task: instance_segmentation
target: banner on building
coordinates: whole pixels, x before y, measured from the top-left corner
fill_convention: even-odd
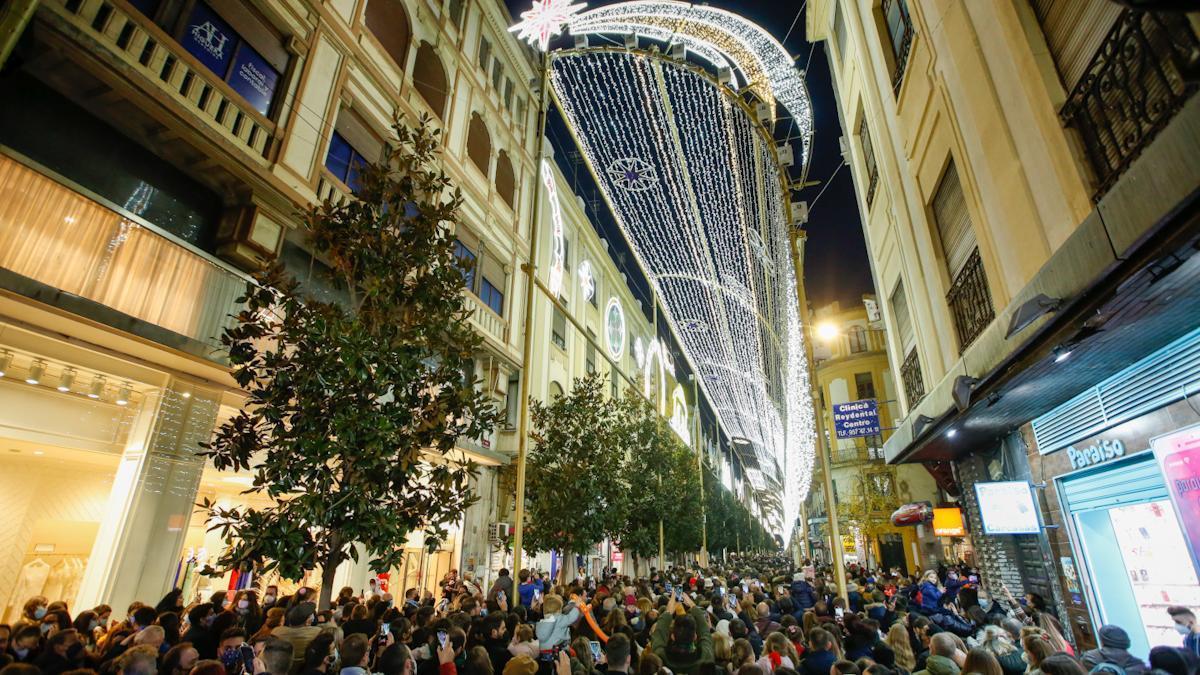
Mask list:
[[[1195,425],[1181,430],[1151,439],[1151,446],[1161,471],[1179,522],[1180,527],[1189,548],[1195,568],[1200,574],[1200,425]]]
[[[881,434],[877,402],[874,398],[842,403],[833,404],[833,414],[835,434],[838,439],[849,439],[862,437],[875,436]]]

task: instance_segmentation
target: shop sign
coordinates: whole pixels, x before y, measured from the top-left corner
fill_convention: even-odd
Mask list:
[[[875,399],[865,399],[844,403],[833,404],[833,413],[835,432],[837,439],[847,439],[879,435],[881,431],[878,413],[877,403]]]
[[[933,509],[933,527],[935,536],[940,536],[961,537],[966,535],[965,527],[961,508],[955,507],[937,508]]]
[[[269,113],[270,107],[279,79],[279,74],[257,51],[243,43],[239,49],[228,81],[231,87],[251,104],[254,109],[265,115]]]
[[[1105,439],[1080,450],[1072,446],[1067,448],[1067,454],[1071,463],[1072,469],[1080,469],[1102,463],[1115,458],[1124,456],[1126,452],[1125,444],[1120,440],[1109,440]]]
[[[1033,500],[1031,487],[1028,481],[1000,481],[1002,482],[975,483],[975,490],[984,532],[988,535],[1017,534],[1037,534],[1041,531],[1039,515]]]
[[[1162,473],[1182,531],[1189,547],[1195,567],[1200,571],[1200,424],[1185,429],[1152,439],[1151,446]]]
[[[612,553],[612,565],[620,565],[624,559],[624,555],[622,551],[618,549],[614,549]]]

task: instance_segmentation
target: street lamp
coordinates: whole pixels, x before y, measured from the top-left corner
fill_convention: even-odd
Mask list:
[[[841,331],[837,325],[831,322],[827,321],[819,323],[815,328],[817,338],[824,342],[830,342],[839,336]]]

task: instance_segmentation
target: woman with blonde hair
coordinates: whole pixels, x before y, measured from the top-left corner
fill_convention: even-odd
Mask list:
[[[802,614],[802,631],[804,635],[808,635],[813,628],[819,627],[819,622],[815,611],[810,609]]]
[[[884,641],[894,653],[896,665],[910,672],[915,671],[916,661],[905,625],[896,622],[890,628]]]
[[[783,632],[774,632],[767,635],[762,651],[763,655],[755,664],[766,673],[773,673],[776,669],[786,668],[795,670],[799,663],[799,658],[793,645]]]
[[[1048,612],[1044,611],[1040,611],[1036,613],[1036,622],[1038,626],[1048,639],[1055,651],[1059,651],[1064,652],[1071,656],[1075,656],[1074,649],[1066,640],[1062,633],[1061,626],[1056,618]]]
[[[733,640],[728,634],[718,631],[712,633],[714,661],[719,674],[720,672],[728,673],[732,657]]]
[[[1043,661],[1055,652],[1048,640],[1039,635],[1027,635],[1022,638],[1022,643],[1024,650],[1024,658],[1028,665],[1026,672],[1029,675],[1040,675],[1041,671],[1040,666]]]

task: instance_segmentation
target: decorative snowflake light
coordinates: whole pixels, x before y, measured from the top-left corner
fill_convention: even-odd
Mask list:
[[[615,360],[619,360],[624,352],[626,337],[626,322],[623,308],[616,297],[611,297],[607,304],[605,318],[605,328],[609,355]]]
[[[621,158],[612,162],[607,170],[608,175],[616,186],[627,191],[640,192],[653,189],[657,181],[655,176],[654,169],[649,163],[639,158]]]
[[[596,285],[591,266],[590,261],[585,260],[580,263],[577,273],[581,292],[585,301],[591,301],[595,294],[596,289]]]
[[[523,21],[509,28],[510,32],[517,32],[519,39],[526,40],[543,51],[547,50],[551,38],[561,33],[564,26],[568,25],[577,13],[587,7],[585,3],[574,3],[569,0],[534,0],[532,8],[520,14]]]

